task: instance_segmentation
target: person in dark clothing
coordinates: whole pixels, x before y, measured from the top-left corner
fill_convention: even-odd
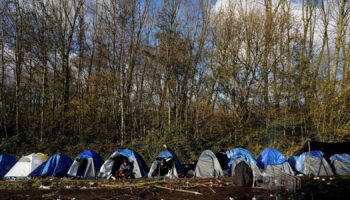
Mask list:
[[[121,178],[133,178],[131,177],[132,173],[132,167],[130,163],[131,162],[129,162],[125,159],[124,159],[118,171],[118,177]]]
[[[242,161],[243,162],[238,163],[235,168],[234,171],[233,182],[236,186],[247,187],[251,187],[253,183],[253,174],[252,170],[248,164],[246,162]]]

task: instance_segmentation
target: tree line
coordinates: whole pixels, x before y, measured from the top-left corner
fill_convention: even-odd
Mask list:
[[[186,1],[182,0],[104,0],[100,1],[80,0],[34,0],[30,1],[1,0],[0,7],[0,117],[1,151],[12,153],[41,150],[49,153],[64,151],[74,154],[88,147],[108,154],[116,147],[122,146],[136,148],[149,160],[165,144],[174,149],[185,159],[194,159],[204,149],[219,150],[237,146],[246,146],[256,152],[267,146],[273,146],[290,153],[308,138],[324,141],[340,141],[349,139],[350,123],[350,26],[350,2],[345,0],[302,0],[298,2],[283,0],[228,1],[224,6],[219,7],[209,0]]]

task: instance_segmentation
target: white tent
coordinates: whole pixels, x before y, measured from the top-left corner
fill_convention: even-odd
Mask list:
[[[19,179],[27,177],[30,173],[38,167],[44,162],[47,160],[47,156],[45,154],[39,153],[32,153],[32,154],[25,156],[22,157],[10,170],[4,177],[6,179]]]
[[[209,150],[206,150],[201,153],[201,154],[196,165],[195,171],[195,175],[194,176],[198,178],[218,178],[224,176],[224,174],[220,164],[217,158],[213,152]]]
[[[102,158],[95,152],[91,150],[88,150],[78,155],[71,166],[67,174],[68,176],[78,178],[94,178],[99,170],[103,162]]]

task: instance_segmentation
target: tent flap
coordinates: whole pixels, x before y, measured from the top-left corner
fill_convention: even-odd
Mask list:
[[[8,155],[4,154],[0,154],[0,179],[2,179],[9,170],[15,165],[16,161],[17,161],[15,157]]]

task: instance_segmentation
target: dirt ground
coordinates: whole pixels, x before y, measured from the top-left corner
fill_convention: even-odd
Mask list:
[[[236,187],[232,184],[230,179],[200,179],[202,180],[194,179],[154,180],[143,179],[145,180],[129,180],[125,181],[117,180],[102,181],[92,180],[54,180],[50,179],[18,181],[0,181],[0,199],[75,199],[128,199],[162,199],[166,200],[171,199],[188,199],[192,200],[201,199],[227,199],[231,200],[246,199],[252,200],[253,199],[298,199],[349,199],[350,191],[350,177],[336,177],[331,179],[327,177],[318,179],[310,178],[303,178],[301,190],[294,194],[289,194],[285,191],[278,190],[273,191],[265,189]]]

